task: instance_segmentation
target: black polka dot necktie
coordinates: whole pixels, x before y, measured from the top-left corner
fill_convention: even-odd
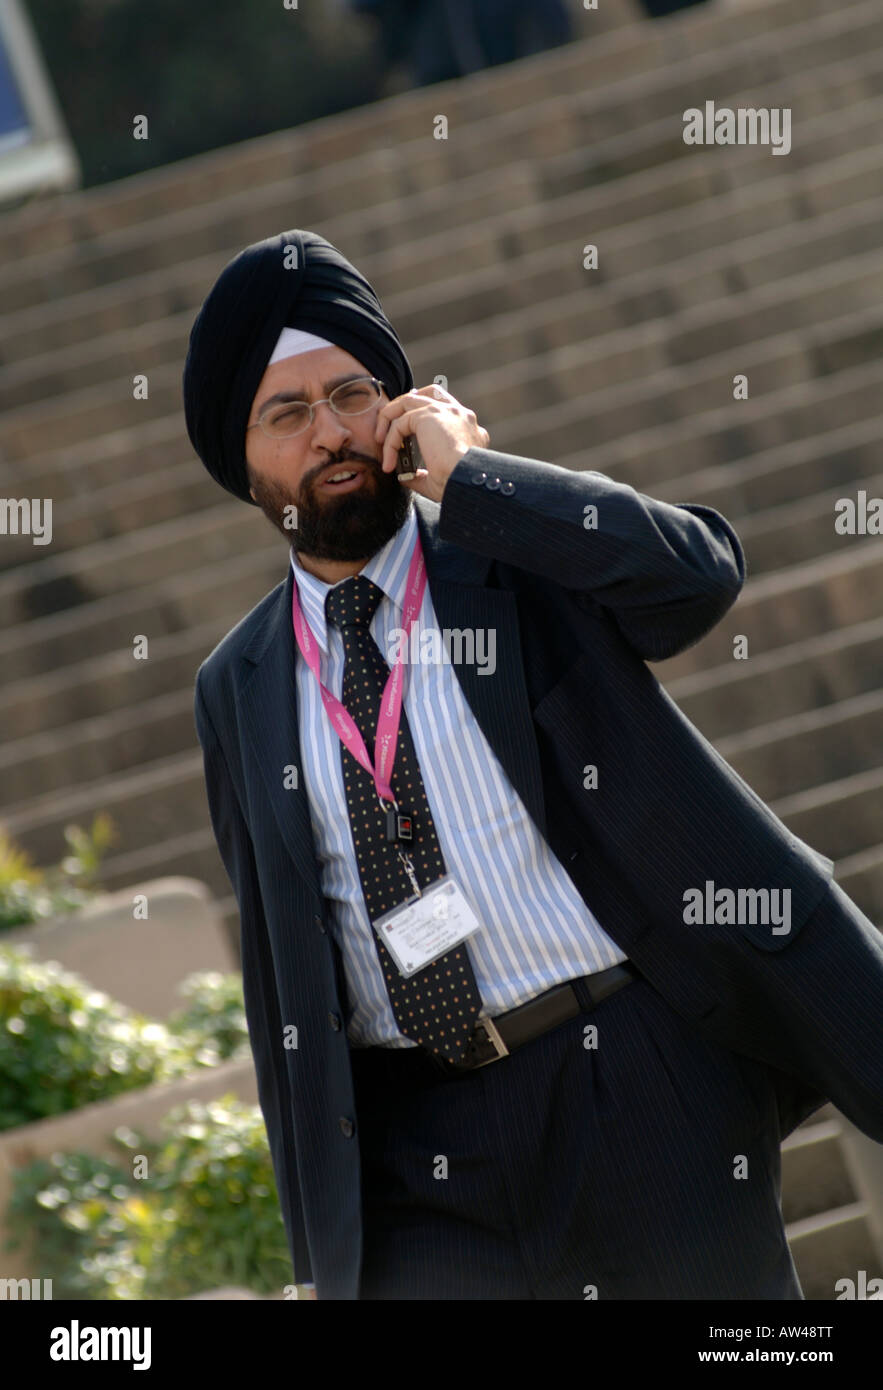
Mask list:
[[[407,978],[403,977],[377,932],[373,932],[394,1016],[401,1034],[454,1062],[462,1059],[482,1003],[465,942]],[[357,574],[329,590],[325,603],[326,621],[341,629],[345,658],[341,701],[359,728],[372,764],[379,708],[390,669],[370,632],[369,624],[383,593],[370,579]],[[340,741],[343,778],[356,858],[366,906],[372,925],[380,916],[414,896],[414,890],[394,844],[387,841],[387,817],[372,776]],[[413,818],[413,839],[404,847],[422,891],[446,873],[408,723],[403,700],[390,784],[400,810]]]

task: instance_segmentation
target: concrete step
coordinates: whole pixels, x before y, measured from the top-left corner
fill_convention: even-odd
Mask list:
[[[170,210],[186,206],[198,207],[248,187],[259,188],[278,177],[280,170],[302,174],[340,160],[343,145],[365,152],[396,142],[401,130],[410,134],[416,106],[433,109],[439,93],[437,87],[428,101],[423,91],[410,91],[384,101],[335,115],[184,160],[77,194],[43,200],[10,215],[1,246],[5,258],[26,256],[38,229],[50,250],[140,223],[157,215],[157,209]],[[564,60],[553,66],[555,91],[581,90],[587,79],[596,80],[599,72],[627,74],[657,65],[660,51],[649,26],[636,23],[640,13],[633,7],[628,17],[631,31],[612,39],[595,31],[601,13],[592,16],[592,41],[542,56]],[[444,83],[444,94],[453,98],[458,115],[474,116],[477,102],[482,110],[504,110],[510,101],[517,105],[547,96],[551,75],[547,63],[530,60],[473,75],[468,83]],[[800,13],[793,3],[784,12],[782,23]],[[624,7],[617,2],[607,6],[607,17]],[[755,24],[762,24],[766,14],[762,8]],[[774,7],[777,20],[781,7]]]
[[[572,246],[581,246],[589,225],[605,247],[605,264],[617,279],[642,236],[641,222],[662,215],[658,238],[672,259],[684,254],[680,240],[685,234],[699,252],[771,221],[785,231],[796,219],[787,205],[799,193],[802,215],[830,210],[854,182],[853,170],[879,159],[872,133],[879,125],[881,47],[862,55],[844,87],[843,110],[799,113],[803,140],[813,159],[795,161],[795,150],[773,181],[766,178],[771,155],[762,147],[735,148],[727,153],[747,162],[736,179],[729,158],[725,178],[718,151],[692,150],[689,161],[678,157],[599,184],[586,167],[575,178],[574,161],[599,158],[597,141],[543,161],[541,173],[518,161],[457,181],[455,199],[444,185],[368,208],[361,198],[351,213],[328,214],[305,203],[300,220],[308,226],[318,222],[377,285],[395,322],[407,311],[401,301],[434,281],[450,279],[452,264],[469,285],[470,297],[481,290],[481,276],[515,260],[543,257],[559,244],[568,250],[556,260],[582,271]],[[237,227],[234,209],[213,210],[208,230],[202,229],[189,263],[179,234],[174,234],[174,256],[169,266],[153,270],[131,251],[123,278],[78,292],[67,282],[48,302],[14,312],[11,300],[7,306],[5,340],[0,329],[0,360],[16,363],[36,352],[44,352],[113,331],[131,331],[178,312],[193,314],[212,278],[240,246],[289,221],[289,186],[284,180],[278,187],[276,210],[267,189],[245,193],[251,220]],[[733,229],[703,230],[703,201],[731,203],[741,195],[745,206],[732,208]],[[866,72],[872,94],[857,102],[854,87],[857,72]],[[221,252],[205,254],[220,225],[230,239]],[[683,213],[692,203],[701,225],[685,227]],[[389,246],[378,251],[379,227],[386,227]],[[450,313],[445,293],[433,314]],[[657,139],[657,121],[646,128]],[[746,187],[746,167],[755,171]],[[818,101],[816,80],[809,88]]]
[[[883,500],[880,507],[881,521],[877,524],[870,519],[874,508],[873,499],[883,499],[883,474],[876,473],[872,476],[851,479],[847,476],[842,478],[837,488],[770,509],[741,520],[738,533],[749,559],[750,572],[754,574],[766,573],[787,565],[802,563],[841,548],[853,538],[835,531],[835,525],[849,515],[842,504],[848,501],[853,505],[857,528],[864,512],[864,525],[879,524],[883,536]]]
[[[837,881],[859,902],[859,897],[852,886],[846,888],[847,869],[856,881],[876,872],[881,845],[880,800],[883,789],[883,768],[876,764],[869,769],[843,779],[780,798],[771,803],[771,808],[797,836],[835,861]],[[863,910],[877,924],[883,923],[883,914],[877,908],[873,911],[862,903]]]
[[[0,746],[0,775],[5,813],[15,816],[18,809],[51,792],[58,792],[149,765],[160,748],[164,758],[192,751],[196,737],[193,713],[193,682],[174,691],[145,699],[105,715],[67,724],[57,729],[44,731]]]
[[[239,505],[218,501],[214,507],[196,515],[179,517],[155,526],[145,525],[129,534],[22,565],[0,577],[0,625],[12,627],[39,615],[54,613],[175,575],[184,575],[195,568],[213,561],[217,564],[274,545],[280,551],[279,534],[258,508]]]
[[[164,756],[120,775],[103,776],[77,787],[32,798],[25,807],[4,809],[4,824],[10,836],[33,853],[37,863],[57,862],[63,852],[63,826],[72,822],[89,823],[96,809],[106,810],[112,818],[118,831],[117,852],[127,852],[163,842],[172,830],[186,834],[196,828],[204,828],[207,810],[202,754],[194,732],[191,751]]]
[[[429,92],[409,91],[386,101],[314,121],[292,130],[243,142],[82,193],[49,199],[10,215],[0,251],[0,258],[24,256],[30,249],[37,229],[50,249],[156,216],[157,210],[204,203],[246,187],[259,187],[272,179],[282,165],[298,172],[339,160],[342,142],[360,141],[359,149],[370,150],[409,135],[417,112],[435,112],[439,87]],[[824,0],[789,0],[785,3],[756,0],[728,16],[717,6],[688,11],[649,25],[638,7],[613,0],[591,16],[578,16],[587,26],[587,41],[441,86],[448,107],[461,119],[472,119],[478,110],[499,110],[531,104],[553,90],[563,94],[593,86],[601,79],[655,71],[669,59],[694,54],[743,35],[747,24],[753,33],[773,33],[783,26],[826,11]],[[621,22],[628,27],[612,35],[597,29]]]
[[[799,162],[790,162],[771,179],[768,153],[759,146],[738,147],[738,160],[723,167],[715,152],[695,148],[688,161],[678,157],[630,172],[606,170],[606,179],[592,177],[598,147],[582,145],[565,154],[542,162],[540,193],[532,203],[499,213],[485,230],[467,227],[446,237],[431,227],[401,251],[411,265],[403,282],[396,267],[379,258],[376,269],[382,274],[394,269],[396,284],[440,282],[450,278],[450,250],[463,257],[471,294],[487,288],[483,277],[515,258],[533,275],[553,247],[582,247],[588,227],[603,249],[604,271],[612,271],[611,280],[641,268],[639,245],[647,240],[646,226],[655,218],[661,248],[660,263],[684,256],[682,237],[698,255],[718,244],[777,226],[785,237],[795,229],[795,197],[800,199],[800,214],[810,220],[868,195],[855,181],[861,167],[872,182],[879,155],[861,132],[872,132],[881,99],[872,91],[866,97],[820,115],[803,114],[801,129],[811,137],[811,153],[805,146]],[[871,51],[859,63],[879,89],[880,51]],[[482,270],[475,247],[480,235],[485,247]],[[653,253],[653,247],[643,251],[643,265]],[[729,210],[733,225],[724,222],[724,208]],[[716,236],[708,224],[721,222]],[[408,307],[396,305],[397,315]],[[577,255],[574,268],[583,268]]]
[[[215,618],[229,629],[285,577],[285,552],[280,539],[275,546],[245,551],[219,565],[212,563],[136,588],[110,594],[106,597],[68,607],[50,605],[41,617],[39,608],[21,625],[0,631],[0,664],[9,683],[54,671],[83,660],[86,655],[95,658],[108,654],[132,653],[135,635],[146,634],[151,640],[187,630]]]
[[[836,878],[845,891],[860,907],[873,923],[883,930],[883,842],[844,856],[837,866]]]
[[[880,45],[879,12],[871,2],[834,15],[825,12],[779,29],[775,56],[764,33],[741,22],[731,43],[721,45],[719,29],[705,52],[687,54],[670,48],[661,65],[655,26],[644,28],[644,70],[621,79],[608,69],[608,82],[593,81],[577,56],[573,90],[547,98],[548,84],[526,102],[514,100],[505,111],[481,118],[473,107],[468,116],[469,141],[439,141],[431,138],[438,94],[409,93],[408,132],[422,128],[427,134],[406,144],[405,131],[399,123],[394,161],[386,157],[386,186],[397,177],[401,197],[411,188],[434,186],[497,164],[499,147],[518,148],[523,158],[545,158],[577,142],[596,141],[605,128],[618,135],[637,111],[658,146],[674,102],[678,120],[670,125],[673,154],[684,154],[681,114],[685,106],[704,99],[711,82],[720,101],[764,80],[787,84],[789,71],[805,76],[810,68],[830,69],[837,60],[859,56]],[[122,230],[78,247],[67,245],[28,262],[28,247],[20,244],[16,260],[21,269],[21,282],[7,286],[14,296],[10,307],[61,292],[82,289],[128,274],[134,245],[145,271],[188,252],[186,231],[173,223],[176,204],[155,196],[151,215],[163,219],[164,237],[150,231],[150,212],[142,206],[142,217]],[[371,118],[361,121],[363,147],[352,165],[319,157],[321,140],[314,137],[310,152],[316,167],[326,169],[342,181],[334,202],[341,207],[344,188],[353,208],[374,202],[380,169],[371,167],[383,142]],[[557,50],[532,66],[542,84],[575,67],[573,55]],[[194,230],[193,241],[204,249],[214,227],[220,230],[227,219],[217,207],[211,220]],[[817,81],[806,86],[806,100],[812,110],[823,84]],[[445,111],[456,130],[458,101],[452,92]],[[199,218],[213,204],[206,198],[188,215]],[[643,155],[645,167],[660,162],[658,149]],[[297,162],[301,179],[308,173],[303,158]],[[312,207],[309,223],[320,220]],[[358,121],[349,113],[351,131]],[[586,113],[580,130],[579,112]]]
[[[249,215],[222,226],[225,243],[222,251],[200,249],[189,259],[179,258],[170,264],[25,307],[8,314],[0,331],[0,360],[12,366],[77,345],[87,356],[93,347],[100,351],[104,335],[137,331],[181,314],[192,320],[206,291],[221,268],[241,246],[267,236],[267,228],[284,228],[291,221],[291,184],[288,178],[266,188],[248,190],[238,196]],[[426,234],[445,226],[451,236],[469,222],[487,223],[500,214],[499,208],[512,209],[532,204],[539,194],[530,165],[514,163],[459,181],[455,200],[446,186],[414,193],[406,203],[394,198],[361,211],[361,239],[369,243],[385,232],[382,240],[412,235],[407,223]],[[351,216],[327,216],[306,204],[299,213],[304,226],[320,222],[328,239],[346,245],[348,258],[365,266],[349,243]]]
[[[136,489],[139,481],[155,493],[163,490],[163,474],[171,480],[170,469],[199,465],[195,477],[204,472],[187,439],[182,409],[177,409],[173,414],[126,429],[105,431],[92,438],[45,453],[36,453],[13,462],[0,462],[0,473],[8,495],[52,497],[55,502],[67,501],[78,506],[77,516],[84,510],[84,500],[100,490],[123,487]],[[99,535],[110,536],[115,531],[100,531]],[[217,500],[216,484],[213,496]]]
[[[883,368],[872,362],[815,382],[810,401],[802,387],[789,387],[768,397],[739,403],[743,428],[728,425],[729,412],[718,408],[658,430],[664,441],[655,455],[647,432],[638,432],[645,451],[633,451],[626,467],[617,463],[607,446],[598,446],[562,461],[577,469],[595,466],[665,500],[703,502],[715,506],[737,525],[754,502],[759,507],[799,496],[801,480],[809,493],[848,478],[862,478],[876,455],[875,410],[868,421],[860,418],[872,408],[883,386]],[[53,496],[56,519],[63,511],[64,525],[55,524],[54,551],[62,552],[68,532],[97,540],[149,519],[155,523],[217,504],[218,490],[191,452],[178,415],[146,426],[140,431],[120,431],[50,456],[24,490],[7,478],[7,495]],[[703,447],[711,457],[739,453],[739,446],[750,452],[674,479],[652,478],[675,452],[680,459],[696,458]],[[37,552],[28,538],[6,537],[1,553],[9,565],[32,562]],[[780,416],[789,432],[788,441],[769,446],[770,436],[779,434]],[[517,440],[509,445],[516,453],[525,451]],[[495,431],[494,447],[506,448]],[[52,488],[44,486],[52,474]],[[618,447],[627,450],[627,438]],[[778,481],[780,466],[785,480]]]
[[[791,1223],[855,1203],[858,1197],[846,1166],[840,1140],[841,1126],[835,1118],[802,1125],[783,1141],[781,1148],[781,1175],[782,1207],[785,1223]]]
[[[31,425],[26,453],[17,462],[7,462],[2,474],[8,495],[20,494],[24,483],[30,495],[50,496],[57,501],[78,492],[80,510],[70,514],[71,521],[80,514],[88,515],[93,529],[104,525],[105,508],[93,507],[88,493],[104,482],[132,478],[137,498],[143,497],[144,475],[153,467],[166,469],[174,457],[183,462],[192,455],[179,417],[141,423],[150,402],[133,402],[138,411],[123,409],[124,418],[133,422],[133,427],[109,431],[105,415],[93,422],[99,433],[97,437],[90,436],[79,445],[71,446],[69,439],[57,450],[44,455],[35,454],[33,447],[35,426]],[[639,330],[638,347],[648,333],[653,335],[655,359],[663,353],[668,360],[680,360],[689,349],[689,339],[695,320],[688,310],[671,330],[671,342],[665,341],[666,319],[657,320]],[[441,358],[436,354],[436,338],[417,344],[410,353],[418,378],[431,374]],[[628,352],[629,336],[620,334],[616,340],[610,340],[610,347],[620,344],[620,351],[613,354],[618,372],[627,376],[634,375],[636,366]],[[607,301],[628,299],[628,283],[605,288],[592,295],[593,317],[597,317],[600,298],[605,295]],[[505,324],[520,318],[518,314],[501,316],[482,326],[490,344],[498,350],[501,340],[494,332],[494,324]],[[550,326],[558,310],[566,324],[567,297],[541,309]],[[732,319],[732,306],[722,303],[714,305],[714,314],[709,317],[707,305],[698,310],[712,326],[720,313]],[[176,411],[180,405],[177,366],[170,379],[171,404]],[[789,298],[800,316],[805,313],[803,293],[799,284]],[[538,375],[534,359],[528,357],[519,365],[522,373]],[[103,394],[119,406],[119,386],[103,387]],[[629,300],[627,317],[638,312],[642,297],[638,295]],[[532,336],[524,339],[523,351],[539,350],[539,340]],[[602,342],[595,345],[595,360],[591,363],[593,376],[604,346]],[[744,258],[746,245],[767,244],[770,238],[766,235],[742,244]],[[13,540],[3,550],[8,562],[14,561],[15,545]],[[454,368],[465,359],[456,352],[452,342]],[[782,295],[788,292],[778,288],[778,313],[783,312]],[[461,396],[470,394],[470,382],[458,386]],[[839,269],[832,294],[843,284]],[[527,321],[533,333],[539,332],[539,323]],[[704,344],[694,342],[692,351],[705,351]],[[861,212],[860,226],[865,222],[866,212],[860,207],[855,213]],[[653,290],[645,308],[653,311]],[[70,401],[66,398],[57,404],[62,411]],[[486,360],[491,348],[486,344],[482,361]],[[480,335],[476,328],[468,335],[470,339]],[[154,402],[156,398],[156,378],[152,381]],[[605,367],[605,377],[613,370],[612,364]],[[871,200],[871,211],[876,212],[876,200]],[[745,317],[749,319],[748,305],[744,305]],[[645,281],[647,275],[638,275],[638,280]],[[750,402],[741,402],[742,407],[749,407]],[[693,281],[699,272],[694,268]],[[795,258],[799,251],[792,247]]]
[[[653,492],[662,500],[677,501],[693,497],[721,512],[739,529],[756,513],[810,497],[848,481],[873,475],[879,456],[878,442],[883,426],[883,415],[860,419],[809,438],[802,438],[728,463],[659,481]]]
[[[228,926],[233,925],[232,939],[235,943],[238,955],[240,924],[238,906],[217,848],[207,811],[196,828],[162,840],[157,839],[139,848],[119,851],[108,855],[102,864],[100,879],[102,887],[109,892],[111,883],[126,887],[143,880],[143,873],[175,865],[188,865],[199,872],[199,877],[210,889]],[[168,872],[179,872],[170,867]]]
[[[600,246],[599,280],[614,282],[648,264],[673,262],[685,256],[685,246],[699,256],[739,236],[747,237],[777,225],[782,236],[796,220],[794,200],[788,212],[782,203],[782,192],[799,201],[805,186],[808,202],[799,202],[801,218],[828,212],[852,192],[860,199],[863,193],[853,181],[857,163],[837,174],[834,161],[861,159],[873,188],[875,159],[860,132],[879,123],[879,96],[811,123],[815,129],[812,161],[793,165],[770,182],[768,165],[751,146],[738,151],[747,163],[722,170],[719,158],[698,153],[687,162],[679,158],[632,173],[618,169],[594,187],[585,144],[566,157],[543,164],[543,193],[531,207],[518,210],[495,230],[493,222],[478,244],[474,228],[454,239],[437,236],[411,246],[412,272],[392,258],[375,262],[375,273],[391,281],[383,301],[407,341],[430,314],[436,331],[446,333],[498,314],[501,307],[530,309],[543,299],[562,295],[564,288],[585,288],[582,248],[589,238]],[[652,247],[639,249],[653,218],[660,218],[661,257]],[[721,212],[727,205],[735,220],[730,228]],[[744,199],[741,210],[734,206],[738,194]],[[689,283],[678,287],[689,295]]]
[[[583,244],[587,225],[604,248],[603,276],[615,284],[627,274],[692,255],[708,257],[735,238],[752,236],[765,226],[783,237],[799,233],[802,220],[823,215],[874,193],[881,158],[873,136],[880,123],[880,99],[872,98],[800,123],[813,162],[794,163],[794,150],[776,180],[757,177],[753,184],[722,170],[718,151],[693,150],[690,161],[679,159],[598,185],[584,169],[575,177],[573,160],[591,158],[592,146],[543,162],[541,174],[523,163],[458,181],[455,199],[448,188],[431,188],[407,199],[320,220],[326,235],[343,247],[377,286],[392,320],[407,341],[424,336],[426,315],[430,313],[436,330],[470,328],[479,307],[485,320],[496,314],[514,279],[532,290],[518,301],[525,314],[562,295],[562,276],[571,273],[575,287],[584,288],[585,274],[572,248]],[[0,324],[0,360],[16,365],[33,355],[78,344],[86,351],[106,333],[136,333],[176,314],[192,319],[207,288],[226,260],[255,235],[254,227],[241,229],[222,255],[205,255],[203,243],[194,261],[182,261],[177,242],[175,263],[152,273],[139,264],[138,275],[76,294],[60,293],[47,303],[5,315],[6,339]],[[277,217],[267,205],[257,235],[288,220],[288,182],[279,193],[284,202]],[[372,217],[395,229],[387,257],[378,255]],[[767,152],[748,147],[737,152],[760,172],[770,163]],[[481,216],[475,202],[491,191],[495,213]],[[427,305],[421,302],[435,280],[444,286]],[[863,58],[861,63],[883,64],[883,48]],[[462,212],[456,228],[449,226],[451,205]],[[753,283],[751,271],[740,268],[740,282]],[[310,208],[303,208],[301,221],[313,225]],[[520,261],[517,277],[509,268],[512,259]],[[494,183],[505,172],[505,187]],[[477,261],[487,269],[468,270]]]
[[[817,358],[818,375],[810,384],[801,380],[743,401],[720,404],[718,389],[712,396],[706,388],[697,398],[703,403],[682,419],[659,419],[654,426],[639,425],[620,437],[575,448],[541,452],[533,456],[549,458],[563,467],[592,468],[630,482],[650,493],[677,474],[678,480],[701,472],[714,477],[718,468],[749,459],[753,453],[768,452],[772,465],[772,450],[791,450],[798,442],[878,416],[883,369],[879,361],[859,360],[855,365],[829,373],[824,362]],[[516,446],[512,421],[494,424],[493,447],[505,450]],[[533,447],[539,440],[522,426],[522,439]],[[526,446],[515,452],[529,453]]]
[[[209,825],[201,824],[199,828],[175,835],[162,841],[155,841],[140,848],[112,853],[102,862],[100,880],[107,888],[123,888],[157,872],[185,873],[208,884],[216,900],[219,913],[223,918],[232,947],[238,954],[240,924],[238,906]],[[873,850],[845,859],[837,865],[837,882],[872,920],[883,922],[883,844]],[[834,1117],[833,1107],[825,1106],[812,1118],[820,1121]],[[867,861],[860,872],[853,873],[849,866],[861,859]]]
[[[595,390],[624,375],[619,364],[625,356],[633,374],[647,370],[664,352],[665,360],[688,361],[726,345],[753,344],[757,339],[864,307],[874,295],[882,264],[877,232],[878,197],[866,198],[785,230],[779,227],[738,239],[738,225],[723,210],[709,228],[707,216],[699,219],[714,245],[703,254],[682,246],[678,260],[665,255],[666,241],[655,228],[658,218],[645,218],[631,268],[620,246],[617,266],[604,266],[613,281],[539,301],[533,307],[409,344],[409,356],[417,374],[443,361],[452,380],[484,372],[490,359],[500,377],[533,380],[525,365],[548,351],[577,345],[585,339],[585,295],[591,293],[594,349],[600,362],[610,364],[601,380],[592,379]],[[0,377],[0,403],[11,410],[50,395],[55,401],[124,374],[153,374],[160,367],[182,368],[194,312],[190,308],[185,313],[100,335],[91,344],[75,343],[14,363]],[[675,313],[669,318],[656,318],[664,294]],[[649,363],[631,362],[630,353],[653,350]],[[875,172],[883,193],[883,156]],[[574,243],[560,245],[562,263]],[[661,335],[668,324],[671,341]]]
[[[861,1200],[844,1153],[842,1119],[830,1102],[796,1129],[781,1145],[781,1192],[786,1231],[805,1297],[832,1300],[838,1297],[837,1281],[845,1276],[856,1279],[858,1269],[864,1268],[869,1278],[879,1265],[865,1201]]]
[[[765,801],[788,795],[862,772],[883,760],[883,687],[825,706],[719,739],[714,743],[721,754]]]
[[[515,452],[562,462],[588,434],[599,447],[613,443],[622,454],[625,440],[675,419],[683,431],[682,417],[695,409],[695,401],[711,395],[748,422],[763,396],[800,382],[846,370],[873,357],[883,330],[883,312],[875,305],[829,321],[770,337],[750,349],[724,349],[695,364],[664,366],[637,380],[627,379],[585,397],[575,394],[602,356],[593,344],[559,351],[533,363],[534,376],[512,386],[509,381],[519,374],[513,367],[507,380],[494,371],[471,380],[471,405],[493,430],[492,447],[506,449],[506,439],[525,441]],[[132,428],[153,415],[180,409],[180,372],[167,367],[152,373],[149,402],[133,400],[130,383],[117,382],[84,391],[51,405],[31,405],[8,413],[0,426],[0,446],[9,460],[26,457],[37,433],[44,449],[58,448],[113,429]],[[732,376],[749,368],[753,400],[732,401]],[[544,453],[530,453],[534,438],[543,438]]]
[[[708,667],[685,677],[664,679],[664,686],[683,712],[712,741],[753,729],[772,721],[784,721],[880,689],[881,680],[881,642],[883,638],[883,618],[876,618],[787,644],[745,661],[732,659],[719,666]],[[2,701],[0,718],[7,718],[9,730],[27,729],[28,690],[23,690],[15,705]],[[51,711],[45,710],[51,726]]]
[[[130,650],[113,650],[99,656],[86,655],[79,661],[30,678],[5,683],[0,690],[0,728],[3,734],[1,747],[73,724],[121,711],[145,701],[193,688],[194,674],[203,659],[230,629],[230,615],[223,611],[195,627],[150,638],[149,661],[134,661]]]
[[[877,538],[842,537],[848,543],[839,552],[747,581],[735,605],[699,644],[662,663],[654,663],[654,671],[667,682],[733,661],[735,637],[747,637],[748,660],[794,641],[819,636],[843,626],[877,619],[883,607],[883,557]]]
[[[874,308],[762,340],[751,348],[725,349],[694,364],[666,366],[644,377],[611,385],[588,396],[580,395],[580,383],[587,381],[593,353],[585,349],[552,354],[541,360],[549,385],[558,388],[559,400],[518,412],[519,393],[500,384],[491,397],[481,377],[472,379],[472,405],[491,433],[491,447],[505,450],[520,440],[515,452],[573,467],[575,458],[587,460],[577,466],[615,472],[599,463],[615,457],[619,463],[639,452],[638,442],[656,436],[655,453],[644,459],[640,472],[643,484],[655,482],[653,464],[662,459],[661,476],[673,472],[668,439],[719,426],[721,418],[713,409],[697,410],[697,402],[709,402],[725,416],[736,439],[730,441],[731,452],[746,453],[744,430],[761,414],[762,399],[777,391],[783,394],[777,405],[788,410],[787,388],[795,388],[794,401],[808,412],[820,403],[817,380],[865,363],[876,355],[883,320],[878,309]],[[749,400],[733,401],[733,376],[744,372],[749,376]],[[679,472],[693,466],[693,457],[677,452]],[[717,461],[713,452],[702,447],[702,463]],[[879,412],[868,400],[867,414]],[[758,430],[763,445],[773,442]],[[824,420],[827,428],[844,421]]]
[[[847,1277],[857,1280],[857,1271],[864,1269],[868,1278],[879,1277],[878,1262],[867,1220],[867,1204],[856,1202],[849,1205],[793,1222],[786,1226],[786,1234],[804,1295],[807,1300],[837,1300],[836,1284],[840,1278]]]
[[[879,324],[879,311],[874,310],[869,322],[864,310],[818,329],[807,329],[807,333],[815,342],[815,360],[820,371],[832,370],[840,356],[847,358],[860,351]],[[584,403],[577,399],[555,408],[557,417],[572,416],[573,411],[582,408],[584,416],[592,405],[611,411],[621,421],[632,420],[634,409],[623,410],[622,402],[623,396],[634,396],[636,386],[631,382],[626,382],[618,392],[608,391],[603,397],[591,398]],[[783,334],[755,350],[755,358],[765,352],[775,363],[780,375],[787,377],[787,367],[782,358],[787,359],[789,353],[794,357],[795,348],[793,335]],[[678,368],[666,368],[660,373],[656,373],[638,385],[644,392],[651,393],[653,399],[665,398],[670,400],[670,389],[666,392],[662,382],[672,382],[672,373]],[[8,563],[20,563],[33,555],[33,547],[30,537],[9,537],[5,549]],[[731,366],[744,366],[744,362],[739,364],[730,353],[724,353],[713,359],[707,359],[694,370],[709,376],[709,366],[729,359]],[[733,407],[740,406],[740,416],[755,413],[759,406],[755,399],[747,402],[733,402]],[[133,510],[133,521],[144,524],[143,506],[136,506]],[[505,448],[505,442],[499,441],[496,429],[492,442],[496,448]],[[599,435],[599,420],[592,421],[592,434]],[[681,391],[686,397],[692,389],[690,385],[682,384]],[[153,457],[163,457],[163,449],[157,448],[153,450]],[[534,414],[542,418],[548,418],[549,410]],[[71,544],[80,538],[74,527]],[[580,466],[586,467],[589,455],[580,460]],[[63,532],[68,529],[57,523],[55,529]],[[476,399],[481,387],[476,383],[476,394],[470,399]],[[85,507],[81,501],[79,512],[82,518]],[[118,441],[125,441],[125,434],[117,436]],[[529,452],[522,445],[516,452]],[[573,421],[567,421],[567,426],[573,431]],[[31,407],[30,413],[35,416],[37,407]],[[812,407],[824,403],[813,400]],[[172,431],[159,431],[161,435],[168,435]],[[503,427],[503,436],[508,432],[508,427]],[[781,359],[776,361],[776,349]],[[136,500],[141,489],[136,488]],[[108,530],[115,531],[112,523]],[[552,452],[545,457],[555,457]],[[484,412],[482,418],[490,418]],[[82,457],[82,448],[77,457]],[[621,441],[618,448],[624,448]],[[853,410],[855,402],[850,402]],[[132,402],[139,405],[147,403]],[[92,517],[96,514],[92,508]],[[69,474],[74,476],[74,469]],[[91,523],[95,528],[95,520]]]

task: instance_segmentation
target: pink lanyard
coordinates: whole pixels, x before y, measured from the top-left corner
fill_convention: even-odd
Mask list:
[[[296,577],[292,589],[292,618],[295,635],[300,651],[318,682],[324,706],[342,742],[372,776],[381,802],[387,798],[397,805],[390,783],[401,713],[403,676],[403,661],[401,652],[389,675],[382,695],[375,740],[374,756],[376,771],[370,760],[360,731],[342,703],[322,684],[319,674],[319,657],[316,641],[300,606]],[[416,537],[407,578],[403,622],[404,628],[409,640],[412,625],[420,610],[427,580],[419,533]]]

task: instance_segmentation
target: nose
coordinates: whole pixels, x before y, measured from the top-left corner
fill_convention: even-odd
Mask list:
[[[330,429],[331,436],[339,440],[350,436],[351,432],[343,418],[333,410],[327,400],[314,402],[313,407],[312,433],[314,442],[323,437],[328,438]]]

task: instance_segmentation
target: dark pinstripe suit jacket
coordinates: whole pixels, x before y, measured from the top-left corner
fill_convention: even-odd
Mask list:
[[[733,528],[711,507],[662,503],[595,472],[576,472],[531,459],[473,447],[456,464],[440,506],[414,494],[430,589],[439,628],[496,628],[498,669],[492,678],[465,664],[455,668],[475,717],[533,819],[605,929],[678,1012],[723,1042],[790,1072],[833,1097],[826,1049],[816,1046],[790,993],[771,989],[769,965],[797,957],[801,929],[828,889],[833,864],[792,835],[681,713],[647,666],[695,644],[729,610],[744,583],[744,556]],[[216,647],[197,673],[195,707],[213,829],[240,907],[246,1007],[260,1093],[297,1282],[315,1280],[321,1297],[357,1298],[361,1250],[359,1146],[345,1028],[346,994],[319,881],[306,791],[283,789],[284,766],[301,767],[289,574]],[[791,890],[791,931],[776,936],[769,925],[685,925],[684,892],[710,880],[718,887]],[[283,1048],[285,1024],[297,1025],[298,1048]],[[598,768],[598,788],[584,787],[586,765]],[[583,525],[590,503],[598,507],[597,529]]]

